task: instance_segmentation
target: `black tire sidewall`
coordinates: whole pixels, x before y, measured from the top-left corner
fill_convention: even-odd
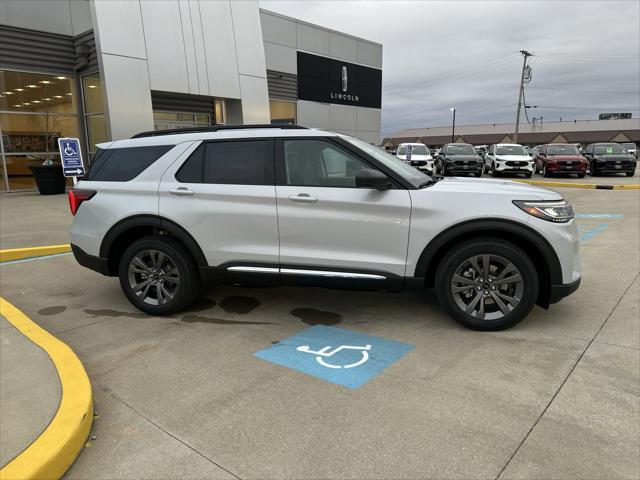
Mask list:
[[[177,312],[187,307],[199,293],[200,283],[196,265],[186,248],[178,241],[170,237],[156,236],[150,236],[137,240],[125,250],[120,260],[118,272],[121,288],[131,303],[140,310],[151,315],[165,315]],[[128,267],[131,260],[134,256],[144,250],[158,250],[169,256],[176,265],[180,276],[180,285],[177,293],[174,298],[165,304],[160,306],[146,304],[135,294],[129,284],[128,275]]]
[[[435,279],[435,288],[437,296],[441,305],[452,318],[465,327],[475,330],[493,331],[506,329],[520,322],[529,314],[536,302],[539,289],[539,279],[534,265],[524,251],[510,242],[501,239],[488,237],[465,241],[450,250],[438,267]],[[493,254],[501,256],[512,262],[519,269],[524,281],[524,290],[522,299],[514,311],[499,319],[493,320],[481,320],[464,313],[457,305],[450,290],[451,279],[455,271],[462,262],[475,255],[484,254]]]

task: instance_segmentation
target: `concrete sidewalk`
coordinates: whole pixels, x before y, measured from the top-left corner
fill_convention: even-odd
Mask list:
[[[48,355],[39,347],[33,343],[4,318],[0,316],[0,469],[6,465],[28,447],[44,430],[52,420],[58,408],[61,397],[61,389],[56,369]]]

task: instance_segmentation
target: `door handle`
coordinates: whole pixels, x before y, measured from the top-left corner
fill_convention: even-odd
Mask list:
[[[290,201],[305,203],[314,203],[318,201],[317,197],[313,197],[308,194],[304,193],[301,193],[297,195],[291,195],[288,197]]]
[[[188,189],[184,187],[178,187],[177,189],[173,189],[169,190],[169,194],[170,193],[177,196],[192,196],[196,193],[192,190]]]

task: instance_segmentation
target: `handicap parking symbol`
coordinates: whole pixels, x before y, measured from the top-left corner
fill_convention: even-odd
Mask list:
[[[266,349],[256,352],[254,356],[278,365],[290,368],[326,381],[353,389],[359,388],[377,376],[384,370],[414,348],[413,345],[360,333],[341,328],[320,325],[316,325],[297,334],[280,341]]]

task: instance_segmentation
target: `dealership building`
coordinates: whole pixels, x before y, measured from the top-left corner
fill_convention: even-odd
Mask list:
[[[258,8],[257,1],[217,0],[1,0],[0,5],[0,118],[1,144],[0,192],[35,189],[29,167],[49,159],[58,160],[57,141],[58,137],[79,137],[85,158],[90,159],[97,143],[129,137],[141,131],[226,124],[294,123],[346,133],[376,144],[379,140],[382,72],[382,45]]]
[[[579,143],[583,146],[590,143],[601,142],[632,142],[636,144],[640,142],[640,118],[635,118],[610,120],[583,120],[552,122],[537,122],[533,124],[520,124],[517,142],[524,145],[531,146],[550,143]],[[500,143],[514,143],[515,124],[486,124],[480,125],[452,126],[408,129],[391,134],[382,140],[382,147],[388,150],[393,150],[401,143],[419,142],[431,147],[439,147],[448,142],[469,143],[475,145],[488,145]]]

